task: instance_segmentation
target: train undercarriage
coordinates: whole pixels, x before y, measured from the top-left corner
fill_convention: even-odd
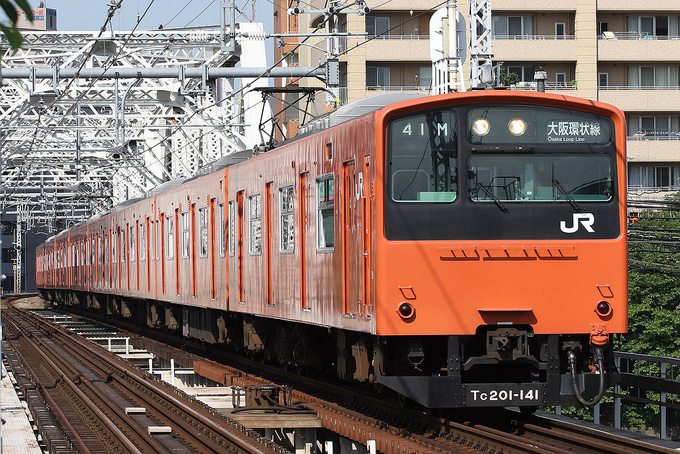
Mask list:
[[[304,373],[330,373],[341,379],[373,385],[379,390],[390,389],[396,392],[402,402],[414,402],[428,408],[515,406],[534,408],[538,406],[593,404],[599,399],[605,388],[618,381],[611,344],[600,350],[591,348],[588,335],[534,335],[529,326],[481,326],[474,336],[379,337],[364,333],[294,323],[219,310],[177,305],[158,301],[131,299],[112,295],[42,289],[41,296],[57,305],[77,306],[81,309],[128,321],[140,326],[169,332],[205,343],[223,345],[250,356]]]

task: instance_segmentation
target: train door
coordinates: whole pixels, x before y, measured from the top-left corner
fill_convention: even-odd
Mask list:
[[[308,233],[307,222],[307,205],[308,201],[307,192],[308,194],[307,182],[309,173],[305,172],[300,174],[299,179],[299,232],[300,268],[299,272],[300,290],[300,307],[303,309],[309,309],[307,298],[307,261],[306,256],[307,252],[306,241]]]
[[[264,252],[265,256],[266,292],[266,305],[269,306],[273,304],[272,287],[272,272],[271,274],[272,264],[273,244],[272,239],[273,235],[272,226],[272,222],[274,214],[273,210],[272,189],[273,182],[267,182],[265,186],[265,233],[263,236],[265,243]]]
[[[243,260],[244,238],[244,191],[237,192],[237,230],[236,234],[237,238],[236,250],[238,275],[238,287],[239,303],[245,303],[244,278],[244,265]]]
[[[362,245],[363,234],[362,221],[363,211],[359,202],[363,195],[363,173],[356,174],[355,160],[343,163],[342,174],[342,208],[343,242],[342,246],[343,256],[343,289],[344,313],[350,315],[358,315],[362,313],[364,289],[364,272],[363,267],[364,259]]]

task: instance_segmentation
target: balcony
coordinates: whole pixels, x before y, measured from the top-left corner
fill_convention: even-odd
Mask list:
[[[597,5],[598,11],[615,11],[619,12],[640,11],[680,11],[680,3],[676,0],[598,0]],[[493,8],[496,8],[495,3]]]
[[[577,47],[574,35],[494,35],[492,39],[495,59],[515,62],[526,61],[577,61]]]
[[[677,50],[680,43],[680,37],[676,36],[654,36],[646,34],[634,32],[606,32],[600,38],[598,42],[598,59],[601,61],[638,61],[643,62],[666,61],[670,60],[675,61],[680,60],[677,56]],[[675,59],[672,55],[676,55]]]
[[[576,11],[577,7],[577,3],[576,0],[494,0],[492,5],[495,12],[504,10],[515,11],[532,11],[549,12],[572,11]]]
[[[671,111],[676,111],[680,103],[680,87],[676,86],[609,86],[607,87],[599,87],[599,101],[611,104],[624,111],[648,112]]]
[[[627,153],[629,161],[635,163],[676,163],[680,161],[680,133],[659,132],[649,131],[642,131],[631,136],[627,137]]]
[[[427,86],[367,86],[365,96],[368,97],[389,92],[399,92],[420,93],[424,95],[431,94],[431,87]]]
[[[384,35],[371,40],[366,43],[366,61],[430,61],[430,46],[429,35]]]

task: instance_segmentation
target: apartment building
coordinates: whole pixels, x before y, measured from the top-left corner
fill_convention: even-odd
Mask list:
[[[494,59],[515,89],[534,90],[533,75],[540,66],[548,75],[546,91],[581,97],[613,104],[625,112],[627,120],[629,187],[632,196],[662,195],[680,188],[680,4],[677,0],[492,0],[492,36]],[[340,31],[368,34],[339,39],[341,81],[340,98],[342,102],[349,102],[387,91],[428,91],[431,80],[429,20],[435,10],[445,6],[446,2],[427,0],[396,0],[373,2],[369,0],[370,13],[366,15],[352,13],[340,15]],[[323,59],[326,45],[323,39],[308,39],[287,60],[303,66],[313,66]],[[285,18],[295,20],[295,31],[311,33],[324,22],[321,14],[301,14]],[[275,11],[281,17],[295,2],[281,0]],[[457,0],[457,8],[467,18],[469,5],[467,0]],[[325,1],[304,2],[307,9],[323,8]],[[303,86],[321,85],[317,81],[302,80],[297,83]],[[467,80],[468,64],[463,69]],[[286,52],[293,47],[281,47]]]

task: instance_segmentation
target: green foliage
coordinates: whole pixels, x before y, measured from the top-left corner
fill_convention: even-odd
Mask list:
[[[505,67],[501,66],[500,71],[500,84],[504,86],[508,86],[516,84],[520,82],[520,78],[518,74],[514,73],[510,73]]]
[[[16,27],[18,19],[17,9],[21,9],[32,23],[33,19],[33,15],[31,7],[27,0],[0,0],[0,6],[9,20],[9,24],[0,23],[0,30],[4,33],[7,40],[12,48],[15,49],[21,46],[23,39],[21,33]]]

